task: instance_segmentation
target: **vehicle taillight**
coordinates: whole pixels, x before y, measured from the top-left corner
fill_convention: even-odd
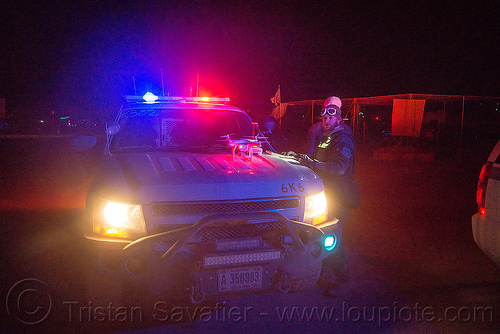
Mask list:
[[[476,203],[477,201],[479,211],[482,216],[486,215],[485,208],[485,201],[486,191],[488,180],[490,176],[491,169],[493,164],[490,162],[486,162],[486,163],[482,168],[479,178],[476,195]]]

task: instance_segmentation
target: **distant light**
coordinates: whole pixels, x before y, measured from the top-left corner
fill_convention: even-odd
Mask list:
[[[204,96],[206,97],[201,97],[201,101],[204,102],[209,102],[210,101],[210,97],[208,97]]]
[[[153,93],[147,92],[143,97],[143,98],[146,102],[151,103],[156,102],[154,101],[158,100],[158,96],[154,95]]]

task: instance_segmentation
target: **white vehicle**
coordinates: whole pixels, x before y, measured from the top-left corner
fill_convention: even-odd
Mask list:
[[[483,252],[500,267],[500,140],[496,145],[483,167],[480,174],[477,190],[476,198],[478,206],[478,212],[472,216],[472,226],[473,236],[476,243]]]
[[[251,292],[274,289],[284,292],[300,290],[317,285],[323,259],[334,252],[341,238],[341,226],[336,218],[328,218],[322,181],[313,171],[290,158],[263,150],[257,124],[241,109],[228,105],[228,99],[192,97],[157,97],[149,93],[142,98],[128,96],[114,123],[106,129],[107,140],[101,172],[87,195],[86,236],[93,251],[94,275],[100,278],[106,277],[115,282],[127,281],[144,291],[146,287],[152,294],[164,294],[170,291],[186,291],[193,302],[200,302],[207,296],[236,292]]]

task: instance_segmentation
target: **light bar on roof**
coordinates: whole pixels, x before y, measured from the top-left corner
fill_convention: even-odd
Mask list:
[[[206,96],[202,97],[186,97],[184,98],[186,102],[201,102],[220,103],[227,103],[230,101],[229,97],[209,97]]]
[[[146,102],[150,103],[159,102],[166,102],[179,103],[186,102],[209,103],[219,103],[226,104],[230,102],[230,97],[186,97],[164,96],[157,96],[149,92],[144,95],[145,96],[126,95],[125,98],[128,102]]]

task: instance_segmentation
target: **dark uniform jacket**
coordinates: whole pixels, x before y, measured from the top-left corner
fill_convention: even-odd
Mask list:
[[[314,170],[321,178],[325,186],[325,191],[329,205],[329,211],[333,205],[340,205],[347,209],[357,208],[360,204],[360,196],[357,184],[354,177],[355,171],[355,143],[352,131],[350,127],[342,122],[331,132],[324,135],[321,141],[316,147],[313,154],[313,158],[319,162],[314,165]]]

